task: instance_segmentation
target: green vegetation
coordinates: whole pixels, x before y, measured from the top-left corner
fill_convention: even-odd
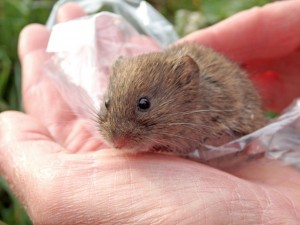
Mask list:
[[[10,109],[17,110],[21,110],[21,78],[20,74],[21,70],[17,55],[17,47],[18,37],[21,30],[26,24],[33,23],[45,23],[54,2],[54,0],[1,0],[0,3],[0,112]],[[246,1],[240,0],[186,0],[182,1],[170,0],[151,0],[150,2],[166,16],[170,21],[174,23],[176,28],[180,35],[183,35],[194,30],[210,25],[231,15],[239,11],[257,5],[262,5],[271,0],[250,0]],[[4,181],[0,176],[0,224],[21,225],[27,225],[31,223],[26,214]]]
[[[278,113],[273,112],[271,111],[267,111],[266,113],[265,111],[265,116],[270,119],[273,119],[279,116]]]
[[[272,1],[268,0],[249,0],[245,1],[241,0],[186,0],[182,1],[168,0],[149,0],[149,2],[174,24],[177,31],[181,36],[204,27],[206,27],[226,18],[240,11],[250,8],[254,6],[261,6]]]
[[[21,71],[20,64],[18,60],[17,50],[18,38],[21,29],[27,24],[35,22],[41,23],[45,23],[54,2],[54,0],[45,0],[41,1],[37,0],[1,0],[0,3],[0,112],[10,109],[17,110],[22,110],[21,101],[21,77],[20,75]],[[0,224],[5,223],[11,225],[26,225],[31,224],[30,220],[21,206],[4,181],[0,176]]]

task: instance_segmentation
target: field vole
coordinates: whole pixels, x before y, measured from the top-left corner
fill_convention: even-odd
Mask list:
[[[120,58],[113,66],[113,70],[107,92],[104,98],[103,105],[98,115],[98,122],[101,134],[106,141],[116,148],[137,151],[173,152],[182,155],[194,150],[201,148],[202,144],[212,144],[219,145],[254,131],[263,126],[265,122],[259,95],[244,71],[235,63],[209,48],[191,43],[187,43],[166,49],[162,52],[146,54],[131,58]]]

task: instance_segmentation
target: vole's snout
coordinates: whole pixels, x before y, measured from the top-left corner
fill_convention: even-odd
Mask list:
[[[113,142],[114,147],[118,149],[121,149],[125,147],[128,141],[129,140],[125,137],[120,137],[122,138],[116,138]]]
[[[122,132],[119,130],[113,130],[110,136],[110,141],[113,147],[117,149],[121,149],[125,148],[129,145],[130,139],[130,134],[129,134],[126,132]]]
[[[107,138],[111,144],[111,145],[117,149],[126,149],[132,147],[132,144],[134,144],[136,136],[136,125],[135,123],[131,123],[127,121],[120,121],[113,123],[113,124],[108,131],[107,136]]]

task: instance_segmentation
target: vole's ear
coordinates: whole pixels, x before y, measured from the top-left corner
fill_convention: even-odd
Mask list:
[[[123,62],[124,58],[123,56],[119,56],[114,62],[111,68],[111,74],[110,78],[112,79],[114,79],[112,78],[116,76],[114,75],[116,70],[120,65],[120,64]]]
[[[115,61],[113,66],[116,67],[122,62],[124,57],[123,56],[119,56],[117,60]]]
[[[177,82],[179,82],[179,84],[184,85],[190,84],[192,82],[196,82],[198,85],[199,79],[199,67],[197,63],[188,55],[185,55],[177,59],[176,60],[174,69],[175,74],[177,78]]]

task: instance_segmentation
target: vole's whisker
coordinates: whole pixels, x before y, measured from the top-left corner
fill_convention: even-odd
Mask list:
[[[163,134],[167,136],[176,137],[183,139],[186,139],[192,141],[200,141],[197,139],[193,139],[189,138],[179,135],[172,134],[170,133],[165,133],[161,132],[157,134]]]
[[[163,146],[164,145],[166,145],[164,143],[158,140],[152,139],[154,138],[144,137],[154,143],[156,143]]]
[[[205,110],[196,110],[184,112],[171,113],[167,115],[169,116],[180,115],[187,115],[195,113],[210,112],[233,112],[237,110],[217,110],[211,109],[207,109]]]
[[[232,109],[228,110],[224,110],[212,109],[207,109],[205,110],[199,110],[189,111],[192,112],[201,112],[205,111],[212,112],[230,112],[237,111]]]
[[[193,129],[197,131],[199,131],[199,129],[204,128],[209,128],[209,129],[212,127],[201,124],[197,124],[185,123],[169,123],[165,125],[172,126],[179,126],[177,125],[183,126],[188,128]]]
[[[202,123],[190,123],[178,122],[174,123],[176,122],[172,123],[166,123],[166,125],[183,125],[196,126],[200,125],[201,126],[210,128],[209,127],[211,126],[207,126]]]
[[[183,126],[188,127],[192,129],[193,128],[198,131],[202,129],[200,128],[206,128],[210,129],[213,127],[209,126],[208,126],[203,123],[160,123],[160,127],[155,128],[158,129],[165,129],[166,126]]]
[[[165,103],[160,104],[159,107],[165,106],[165,105],[170,103],[171,102],[176,102],[176,98],[171,98],[173,99],[168,99],[170,100],[163,102]]]
[[[99,120],[98,115],[92,115],[90,119],[91,119],[91,121],[98,124]]]

